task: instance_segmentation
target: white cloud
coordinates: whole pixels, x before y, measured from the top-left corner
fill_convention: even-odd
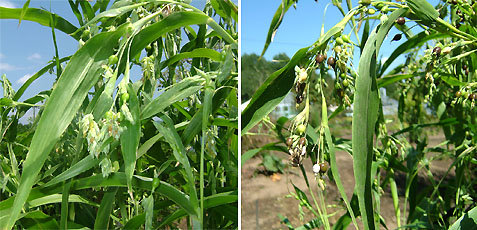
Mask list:
[[[40,54],[38,53],[34,53],[26,58],[31,61],[37,60],[40,60],[42,58]]]
[[[32,75],[33,74],[27,74],[23,76],[23,77],[16,81],[16,83],[20,84],[24,84]]]
[[[17,8],[13,2],[9,0],[0,0],[0,7],[15,8]]]
[[[1,63],[0,61],[0,71],[10,71],[19,69],[20,68],[11,65],[7,63]]]
[[[5,54],[4,56],[1,52],[0,55],[0,59],[4,58],[5,56]]]

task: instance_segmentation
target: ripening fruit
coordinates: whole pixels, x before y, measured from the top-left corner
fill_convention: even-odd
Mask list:
[[[405,18],[403,17],[399,17],[396,21],[396,23],[400,25],[404,25],[405,23]]]
[[[343,44],[344,43],[343,38],[339,37],[337,38],[336,39],[336,44],[339,45]]]
[[[290,136],[288,139],[287,137],[286,144],[289,148],[293,143],[293,140]]]
[[[462,96],[462,92],[461,91],[457,91],[455,95],[457,97],[461,97]]]
[[[333,57],[329,57],[327,63],[328,65],[334,68],[335,64],[335,59]]]
[[[436,47],[433,49],[433,53],[438,57],[440,56],[441,52],[442,49],[440,47]]]
[[[368,14],[371,15],[375,14],[376,12],[376,10],[372,8],[369,8],[368,10]]]
[[[463,70],[467,70],[468,66],[467,68],[467,65],[463,64],[465,65],[462,66]]]
[[[111,120],[113,118],[113,114],[112,111],[107,111],[105,114],[105,118],[109,120]]]
[[[342,83],[344,88],[348,87],[349,85],[349,81],[346,79],[344,79]]]
[[[303,134],[306,130],[306,126],[303,124],[301,124],[297,126],[297,133],[299,134]]]
[[[319,164],[314,164],[313,167],[313,171],[316,175],[317,174],[320,172],[320,168]]]
[[[108,59],[108,63],[109,65],[113,65],[117,63],[118,61],[118,59],[117,55],[111,55]]]
[[[340,46],[336,46],[335,45],[334,50],[336,53],[340,53],[342,51],[342,47]]]
[[[468,98],[470,99],[468,100],[473,100],[477,99],[477,94],[475,93],[471,93]]]
[[[315,59],[317,63],[321,64],[326,58],[326,56],[322,54],[318,54]]]
[[[325,161],[319,164],[320,166],[320,172],[325,173],[327,173],[325,172],[329,169],[329,165],[328,162]]]
[[[128,93],[124,93],[121,95],[121,99],[122,103],[126,103],[129,99],[129,94]]]
[[[351,43],[351,41],[349,35],[345,35],[347,34],[343,35],[342,36],[343,41],[347,43]]]
[[[301,137],[299,140],[299,144],[300,146],[304,146],[306,143],[306,138],[305,137]]]
[[[146,51],[146,52],[150,52],[152,48],[152,46],[150,44],[145,47]]]

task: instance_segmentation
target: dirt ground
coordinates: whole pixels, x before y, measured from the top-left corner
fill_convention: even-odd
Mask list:
[[[301,219],[299,212],[299,201],[292,197],[286,197],[290,192],[294,192],[292,183],[306,193],[311,203],[313,202],[299,168],[287,167],[286,173],[268,176],[255,173],[261,162],[261,157],[255,157],[246,162],[241,169],[242,180],[241,183],[241,223],[242,229],[288,229],[286,225],[280,222],[279,214],[287,218],[294,227],[301,226],[316,217],[311,212],[303,207],[304,214]],[[349,200],[351,198],[354,185],[353,167],[352,158],[348,153],[341,151],[336,153],[338,169]],[[328,179],[325,191],[325,200],[328,207],[328,214],[333,213],[334,215],[329,218],[331,226],[346,212],[344,204],[341,206],[339,190]],[[397,221],[394,212],[393,202],[389,190],[381,197],[381,214],[385,219],[388,229],[397,229]],[[437,175],[442,175],[447,169],[452,162],[446,161],[434,161],[431,165],[431,171]],[[303,163],[315,195],[318,188],[316,181],[311,178],[314,178],[310,161],[308,157]],[[242,140],[250,146],[258,146],[267,140],[263,138],[256,137],[252,140]],[[445,138],[441,135],[429,137],[429,146],[434,146],[442,142]],[[287,163],[287,154],[278,152],[273,152]],[[398,190],[402,191],[404,180],[397,182]],[[405,201],[401,192],[400,199],[401,204]],[[354,225],[350,224],[348,229],[354,229]],[[247,151],[243,149],[242,152]]]

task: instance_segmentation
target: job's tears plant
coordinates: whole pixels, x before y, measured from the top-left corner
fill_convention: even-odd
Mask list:
[[[458,1],[442,2],[435,7],[423,0],[391,1],[363,1],[353,8],[351,1],[346,1],[346,12],[341,1],[331,1],[342,12],[343,18],[326,33],[323,28],[318,40],[310,46],[298,50],[285,67],[272,74],[256,92],[242,114],[242,135],[247,135],[251,128],[261,121],[292,91],[297,94],[298,115],[290,121],[290,125],[286,128],[286,118],[279,118],[274,128],[275,136],[287,145],[291,165],[300,167],[312,198],[296,187],[291,195],[300,201],[300,206],[309,209],[316,217],[300,228],[346,229],[351,222],[354,228],[375,229],[387,228],[387,224],[381,214],[381,197],[389,194],[392,198],[397,227],[408,229],[471,229],[477,227],[476,186],[476,132],[477,116],[475,108],[477,56],[475,52],[477,37],[476,22],[477,1]],[[354,193],[351,199],[346,195],[339,171],[345,170],[336,160],[336,149],[344,150],[352,156],[355,181]],[[343,201],[344,214],[334,223],[330,223],[328,206],[323,194],[327,178],[336,185]],[[333,128],[327,122],[352,107],[352,141],[331,135]],[[299,1],[283,1],[274,15],[262,54],[267,50],[273,36],[291,5]],[[393,117],[384,115],[379,89],[384,87],[399,101],[398,114]],[[429,146],[425,127],[430,127],[441,131],[447,140],[436,146]],[[395,48],[383,63],[379,52],[384,43],[398,40],[404,42]],[[445,159],[450,163],[444,175],[437,175],[430,167],[436,159]],[[314,172],[318,187],[316,192],[311,189],[305,171]],[[320,117],[321,123],[317,128],[308,123],[313,116]],[[310,111],[312,101],[320,102],[322,111]],[[324,78],[329,73],[334,74],[334,85],[328,85]],[[242,155],[242,163],[259,151],[252,150]],[[397,130],[390,130],[390,118],[400,126]],[[398,186],[404,194],[399,194],[397,181],[402,174],[406,180]],[[333,87],[334,97],[322,93],[328,87]],[[328,107],[331,103],[339,107],[328,116]],[[309,159],[314,167],[306,169],[302,163]],[[267,144],[267,149],[284,149],[280,146]],[[289,229],[295,228],[287,219],[282,219]],[[359,52],[359,60],[352,60],[354,52]],[[396,63],[400,56],[404,57],[404,63]],[[427,181],[429,187],[422,189],[423,181]],[[400,31],[396,34],[391,31],[392,27]],[[395,62],[394,69],[387,70]],[[303,78],[305,70],[308,77]]]
[[[0,18],[31,21],[53,28],[53,40],[56,44],[54,33],[59,31],[67,34],[79,42],[77,53],[67,57],[55,56],[50,63],[35,74],[16,92],[5,74],[1,80],[4,92],[0,109],[0,167],[0,229],[26,228],[37,229],[146,229],[159,228],[234,229],[238,227],[237,212],[238,165],[237,126],[238,121],[237,84],[237,6],[230,1],[207,1],[202,11],[185,1],[157,0],[153,1],[68,1],[77,20],[78,27],[60,16],[41,9],[30,8],[28,0],[22,9],[0,8]],[[21,97],[36,80],[41,81],[47,71],[57,76],[52,88],[22,102]],[[36,120],[26,126],[17,122],[34,106],[40,108]],[[141,70],[139,77],[132,73],[133,67]]]

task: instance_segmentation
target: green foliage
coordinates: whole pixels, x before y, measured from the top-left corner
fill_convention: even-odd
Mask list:
[[[275,173],[280,172],[278,173],[283,173],[285,168],[285,164],[282,161],[282,159],[273,154],[267,153],[265,153],[261,156],[263,156],[262,163],[259,164],[264,167],[267,172]]]
[[[283,68],[271,74],[258,89],[242,113],[242,135],[246,135],[256,124],[274,127],[272,134],[286,146],[282,151],[290,153],[291,166],[299,166],[311,196],[310,200],[301,190],[290,193],[300,202],[299,212],[304,207],[310,209],[326,230],[330,228],[324,196],[326,188],[320,169],[323,162],[330,162],[332,182],[336,184],[347,211],[335,224],[333,229],[347,229],[351,223],[358,229],[361,222],[364,229],[388,228],[381,214],[381,198],[388,190],[392,199],[396,223],[399,228],[454,229],[476,228],[475,214],[476,172],[475,162],[477,127],[477,114],[475,109],[477,90],[476,17],[477,3],[470,1],[447,1],[435,7],[426,1],[410,0],[399,4],[389,1],[360,1],[358,6],[352,9],[351,1],[347,1],[348,12],[344,11],[339,0],[332,3],[343,13],[343,19],[327,32],[323,30],[314,45],[300,49]],[[286,127],[283,119],[271,124],[267,116],[283,99],[285,94],[294,88],[303,92],[303,98],[295,102],[301,111]],[[336,149],[345,150],[352,155],[356,185],[350,201],[346,195],[335,156]],[[352,141],[338,137],[336,127],[328,125],[329,121],[348,109],[352,109]],[[383,63],[378,62],[380,48],[384,40],[393,38],[388,32],[394,27],[401,31],[408,39],[394,49],[390,57]],[[398,114],[385,117],[379,88],[386,87],[388,95],[399,100]],[[260,151],[284,145],[270,143],[257,149],[251,149],[243,155],[242,160],[246,160]],[[441,144],[429,144],[429,133],[436,130],[446,138]],[[312,192],[305,170],[314,172],[319,192]],[[447,162],[444,175],[438,173],[431,167],[436,159]],[[281,11],[280,20],[272,20],[269,35],[275,33],[285,11],[282,4],[277,12]],[[360,49],[358,72],[351,66],[356,47]],[[326,77],[331,71],[334,82],[333,93],[327,93],[328,83]],[[319,110],[312,109],[316,102],[321,102],[321,116],[316,126],[311,120],[320,116]],[[417,24],[420,29],[416,35],[410,29],[409,21]],[[302,160],[311,160],[314,169],[305,169]],[[294,228],[284,216],[279,218],[289,229]],[[330,104],[338,107],[329,117],[327,108]],[[402,55],[406,55],[404,63],[396,63]],[[349,40],[352,33],[356,35],[357,41]],[[305,69],[308,78],[300,77]],[[267,38],[264,51],[271,41]],[[303,145],[296,143],[307,138]],[[387,70],[392,65],[397,66],[391,70]],[[306,132],[297,129],[306,127]],[[324,55],[331,59],[324,61]],[[399,16],[404,18],[397,23]]]
[[[0,229],[22,228],[73,229],[85,228],[106,229],[129,227],[134,228],[176,228],[183,222],[195,229],[234,229],[238,227],[237,210],[238,203],[237,90],[237,7],[230,0],[219,6],[208,2],[202,11],[182,1],[158,0],[145,2],[116,1],[108,8],[109,1],[97,1],[94,5],[86,1],[68,1],[81,27],[77,28],[61,17],[43,10],[30,8],[27,1],[23,9],[0,8],[0,18],[33,21],[66,33],[79,41],[79,50],[70,57],[58,57],[31,77],[18,91],[14,91],[5,75],[0,79],[5,97],[1,99],[0,116],[0,151],[9,154],[0,156]],[[52,71],[59,77],[52,88],[24,101],[19,101],[23,93],[47,71]],[[32,124],[20,125],[17,121],[34,106],[41,109]],[[134,65],[142,69],[141,79],[133,82],[130,77],[130,70]],[[186,31],[187,38],[182,38],[182,31]],[[66,62],[66,66],[63,70],[59,64]],[[207,25],[212,33],[206,35]],[[223,208],[226,212],[216,212]]]

